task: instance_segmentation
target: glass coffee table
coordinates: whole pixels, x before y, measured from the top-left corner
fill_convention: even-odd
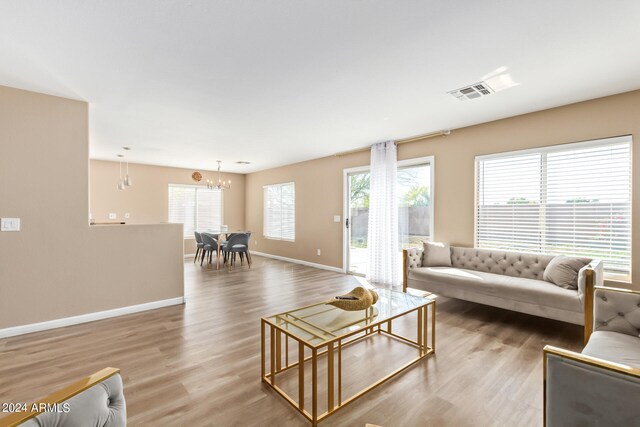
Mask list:
[[[380,297],[375,305],[368,309],[360,311],[345,311],[323,302],[262,318],[261,323],[261,379],[283,397],[315,426],[322,420],[421,360],[435,352],[435,305],[437,296],[427,292],[412,294],[384,289],[376,289]],[[370,337],[375,334],[385,334],[415,349],[416,357],[389,374],[344,400],[342,394],[342,351],[345,346]],[[393,332],[393,321],[414,312],[417,313],[417,335],[415,340]],[[327,411],[318,414],[318,385],[319,357],[326,355],[326,368],[327,380],[321,382],[327,386]],[[297,370],[297,396],[292,396],[279,386],[277,375],[293,369]],[[310,399],[305,399],[305,389],[308,385],[311,389]],[[310,375],[305,375],[305,365],[310,365]],[[295,360],[290,361],[290,353],[294,353]],[[297,359],[295,355],[297,346]]]

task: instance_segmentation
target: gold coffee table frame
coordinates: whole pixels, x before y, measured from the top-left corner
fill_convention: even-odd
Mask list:
[[[372,308],[362,311],[361,327],[325,340],[327,334],[334,335],[331,331],[315,326],[291,314],[304,309],[325,306],[327,311],[340,309],[320,303],[307,306],[261,319],[261,380],[270,386],[315,426],[324,419],[435,352],[435,311],[436,295],[426,293],[423,297],[413,296],[422,299],[423,304],[379,320]],[[417,357],[350,397],[343,400],[342,393],[342,349],[348,345],[376,334],[387,335],[417,349]],[[318,415],[318,358],[327,354],[327,411]],[[417,311],[417,338],[413,340],[393,332],[393,320],[408,315]],[[297,399],[287,393],[277,385],[276,374],[298,367],[298,394]],[[311,360],[311,393],[310,412],[305,402],[305,364]],[[291,324],[315,337],[313,340],[325,339],[315,344],[298,336],[286,327]],[[289,339],[296,343],[298,348],[297,361],[289,363]],[[266,366],[266,336],[270,337],[270,349],[269,372]],[[322,329],[325,333],[317,335],[313,332],[318,329]],[[305,348],[310,349],[311,355],[305,358]],[[337,370],[335,363],[337,354]]]

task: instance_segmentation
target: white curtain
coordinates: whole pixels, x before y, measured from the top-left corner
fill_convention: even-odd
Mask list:
[[[367,279],[372,282],[390,285],[395,285],[399,284],[398,219],[398,204],[396,192],[397,160],[396,144],[392,141],[374,144],[371,149],[370,190],[368,227],[368,243],[369,265]]]

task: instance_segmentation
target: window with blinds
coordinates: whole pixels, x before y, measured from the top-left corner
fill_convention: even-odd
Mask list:
[[[210,230],[214,231],[220,229],[222,224],[222,191],[218,190],[210,190],[205,187],[170,184],[168,188],[169,194],[169,199],[168,222],[173,223],[182,223],[184,226],[183,230],[185,238],[194,238],[194,231],[202,232]]]
[[[566,144],[538,149],[476,157],[476,247],[490,248],[595,258],[603,260],[607,275],[630,276],[631,262],[631,136],[624,136],[580,143]]]
[[[295,241],[295,184],[292,182],[279,184],[269,185],[263,187],[264,203],[264,216],[263,233],[266,238],[291,241]]]

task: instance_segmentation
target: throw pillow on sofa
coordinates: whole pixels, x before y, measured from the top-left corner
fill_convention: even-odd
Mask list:
[[[427,267],[444,266],[451,266],[451,252],[449,243],[423,241],[424,253],[422,265]]]
[[[545,269],[543,275],[543,279],[563,288],[570,289],[578,289],[578,274],[581,269],[591,261],[585,259],[568,257],[563,255],[558,255],[551,260]]]

